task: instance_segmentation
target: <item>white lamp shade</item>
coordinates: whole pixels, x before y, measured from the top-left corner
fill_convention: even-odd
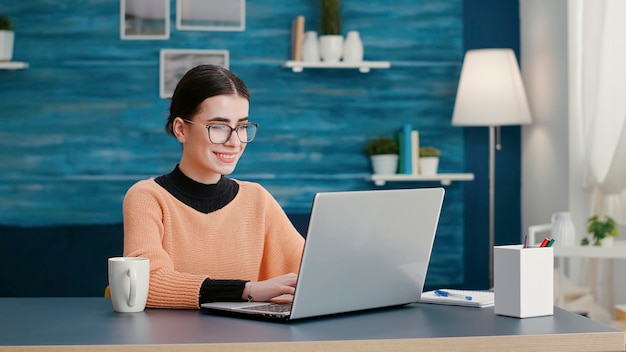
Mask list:
[[[460,126],[495,126],[528,124],[532,122],[529,108],[518,64],[514,52],[510,49],[482,49],[466,51],[463,64],[454,109],[452,124]]]

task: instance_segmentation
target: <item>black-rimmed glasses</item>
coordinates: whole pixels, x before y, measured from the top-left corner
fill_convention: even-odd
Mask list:
[[[209,124],[207,125],[183,118],[183,121],[205,127],[208,132],[209,140],[214,144],[225,144],[231,137],[233,132],[235,132],[238,138],[241,143],[249,143],[253,141],[256,135],[258,128],[258,124],[254,123],[247,123],[239,125],[234,128],[225,124]]]

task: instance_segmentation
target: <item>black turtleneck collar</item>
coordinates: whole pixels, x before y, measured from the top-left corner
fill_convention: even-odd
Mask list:
[[[165,189],[176,198],[180,201],[198,211],[206,214],[221,209],[232,201],[238,193],[239,186],[235,181],[223,176],[220,179],[216,184],[206,184],[200,183],[188,177],[179,168],[177,164],[175,168],[171,173],[157,177],[154,181]]]

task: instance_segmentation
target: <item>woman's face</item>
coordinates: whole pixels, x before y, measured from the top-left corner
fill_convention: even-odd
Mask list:
[[[180,166],[181,172],[198,182],[209,184],[218,182],[221,176],[232,173],[247,144],[240,141],[235,130],[224,144],[216,144],[211,142],[206,125],[217,124],[227,125],[233,128],[248,122],[249,103],[246,98],[235,95],[219,95],[205,99],[200,105],[199,112],[190,118],[194,123],[185,122],[182,118],[177,118],[174,122],[174,131],[178,140],[183,144],[183,151]]]

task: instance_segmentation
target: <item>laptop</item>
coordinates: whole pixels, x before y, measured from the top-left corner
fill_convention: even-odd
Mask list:
[[[284,304],[261,302],[215,302],[201,304],[203,311],[236,313],[239,317],[261,317],[265,319],[293,320],[387,307],[404,305],[420,301],[444,196],[444,188],[422,188],[414,189],[355,191],[317,193],[313,200],[308,230],[295,291],[292,303]]]

